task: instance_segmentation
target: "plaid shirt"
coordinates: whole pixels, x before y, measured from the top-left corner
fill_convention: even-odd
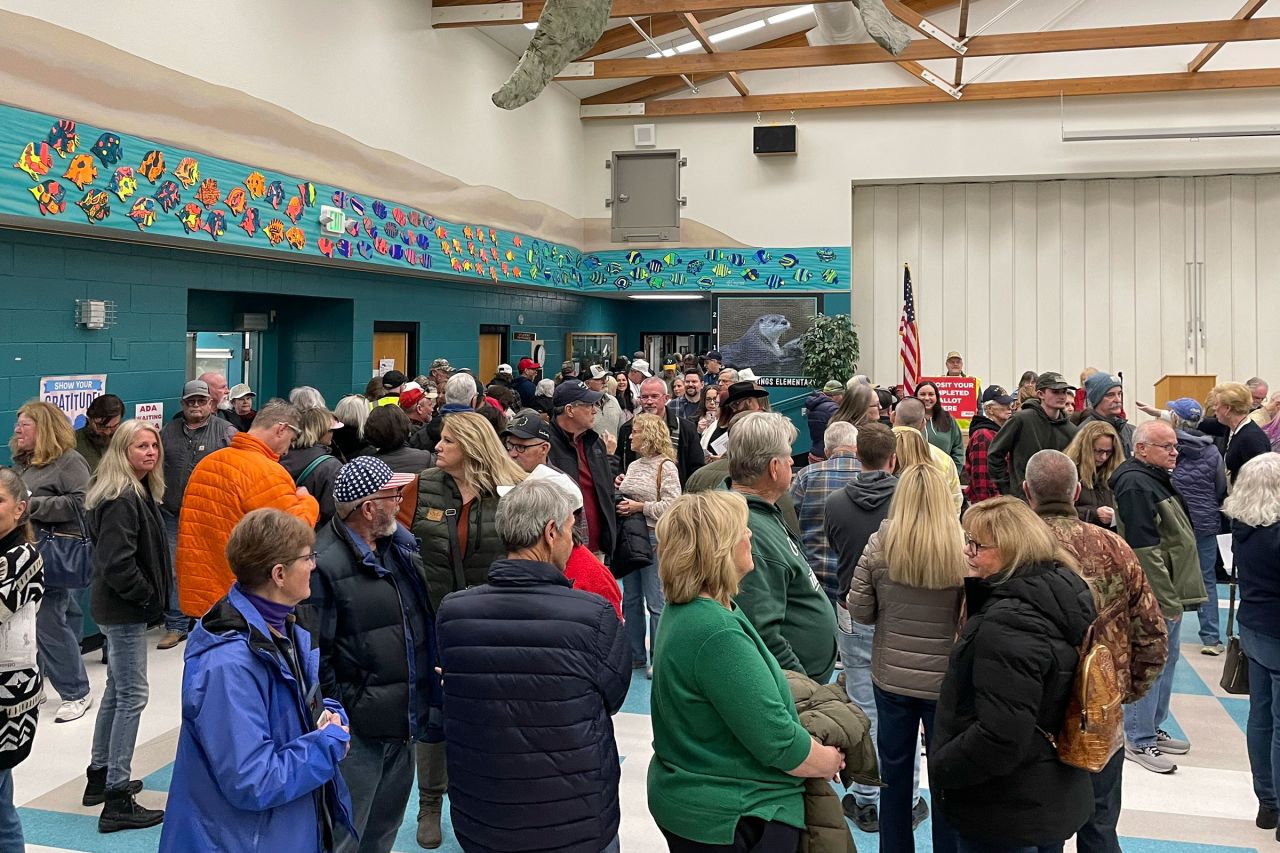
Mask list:
[[[965,472],[968,484],[967,495],[968,503],[972,505],[984,500],[1000,496],[1000,492],[995,482],[990,476],[988,464],[988,450],[992,440],[996,434],[994,430],[980,428],[970,434],[965,454]]]
[[[837,555],[828,542],[825,527],[825,504],[830,495],[849,484],[861,470],[861,465],[853,451],[841,450],[831,454],[827,460],[808,466],[795,475],[790,492],[794,501],[800,525],[802,546],[807,560],[832,602],[838,598],[838,578]]]

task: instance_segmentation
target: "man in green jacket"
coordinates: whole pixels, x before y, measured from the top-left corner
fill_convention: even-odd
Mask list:
[[[735,419],[726,456],[733,490],[743,494],[748,504],[754,570],[743,578],[735,602],[755,628],[783,670],[798,671],[823,684],[830,678],[836,661],[835,615],[826,594],[803,555],[798,539],[787,528],[777,502],[788,491],[792,478],[791,446],[798,432],[788,419],[778,413],[752,412]]]
[[[1134,457],[1120,466],[1109,481],[1115,495],[1117,529],[1136,555],[1159,604],[1168,632],[1168,659],[1149,694],[1125,707],[1126,758],[1155,773],[1171,773],[1177,768],[1168,755],[1188,753],[1190,742],[1173,736],[1160,727],[1168,714],[1174,671],[1179,651],[1179,633],[1183,611],[1193,610],[1207,598],[1200,569],[1195,534],[1184,501],[1173,486],[1170,474],[1177,460],[1178,444],[1173,427],[1162,419],[1142,424],[1134,433]]]
[[[1065,407],[1076,390],[1059,373],[1047,372],[1037,376],[1036,388],[1037,400],[1028,400],[1000,429],[988,448],[988,466],[990,475],[1002,494],[1025,500],[1023,489],[1026,464],[1032,455],[1043,449],[1065,450],[1074,436],[1077,429],[1065,413]]]

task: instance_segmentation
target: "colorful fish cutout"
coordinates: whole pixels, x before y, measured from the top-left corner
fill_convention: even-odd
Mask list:
[[[153,184],[163,175],[166,169],[164,153],[158,149],[153,149],[144,156],[138,169],[138,174]]]
[[[195,199],[208,209],[219,203],[221,196],[220,190],[216,179],[210,178],[206,178],[201,184],[195,195]]]
[[[109,132],[104,132],[94,144],[91,150],[104,167],[120,162],[123,157],[123,148],[119,136]]]
[[[821,276],[822,280],[828,284],[837,284],[839,281],[839,276],[836,270],[832,269],[827,269],[822,271]]]
[[[402,260],[404,256],[404,250],[402,246],[398,245],[392,245],[389,249],[389,256],[394,260]]]
[[[341,257],[346,258],[350,258],[352,253],[352,246],[349,240],[341,239],[335,245],[335,252]]]
[[[280,181],[272,181],[267,187],[265,193],[265,201],[278,211],[284,199],[284,194],[282,185]]]
[[[213,240],[216,241],[225,234],[226,228],[226,212],[220,209],[209,211],[202,229],[209,233]]]
[[[62,158],[74,153],[79,146],[79,139],[76,122],[63,119],[56,122],[51,128],[47,136],[47,142],[53,150]]]
[[[794,275],[794,280],[801,283],[807,282],[811,279],[812,275],[810,271],[804,268],[798,268]]]
[[[72,159],[63,175],[63,177],[75,184],[78,189],[83,190],[85,186],[93,182],[97,177],[97,167],[89,154],[79,154]]]
[[[183,225],[185,233],[189,234],[197,232],[201,230],[203,219],[200,205],[193,202],[188,202],[182,208],[176,216]]]
[[[299,196],[303,204],[308,207],[314,206],[316,195],[314,184],[308,181],[298,184]]]
[[[116,169],[109,184],[109,191],[115,194],[123,203],[137,191],[137,183],[133,167],[124,166]]]
[[[399,233],[398,227],[395,222],[388,221],[384,223],[384,227],[383,229],[384,233],[388,238],[392,239],[396,238]]]
[[[59,182],[52,180],[47,180],[38,186],[30,188],[30,192],[36,199],[41,215],[60,215],[65,209],[65,191]]]
[[[91,223],[104,221],[110,214],[110,202],[108,193],[103,190],[89,190],[85,195],[83,199],[77,203]]]
[[[152,197],[141,197],[135,201],[127,216],[133,221],[141,232],[154,225],[157,219],[156,202]]]
[[[239,227],[243,229],[250,238],[253,238],[261,227],[261,222],[260,215],[257,209],[250,207],[246,211],[244,216],[239,223]]]
[[[385,219],[387,215],[387,208],[386,204],[379,200],[376,200],[371,203],[371,210],[375,218],[380,219]]]
[[[286,215],[295,226],[304,211],[304,204],[299,196],[291,196],[285,210]]]
[[[821,248],[816,251],[816,255],[819,260],[828,263],[834,260],[836,256],[836,252],[830,248]]]
[[[286,241],[291,248],[295,250],[302,250],[306,243],[305,235],[301,228],[295,226],[287,229],[284,235]]]
[[[765,282],[768,289],[778,289],[782,287],[785,281],[779,276],[773,273],[766,278]]]
[[[379,237],[374,240],[374,250],[381,255],[385,255],[388,253],[389,245],[388,241],[384,237]]]
[[[788,253],[779,257],[778,261],[779,265],[785,269],[793,268],[798,262],[797,257],[793,254]]]
[[[265,193],[266,189],[266,183],[265,178],[262,173],[255,171],[249,174],[244,181],[244,185],[252,199],[261,199]]]
[[[332,201],[335,206],[341,209],[346,207],[348,202],[348,195],[345,191],[339,190],[335,190],[332,195]]]
[[[181,195],[179,186],[174,180],[165,180],[160,186],[154,195],[162,210],[166,213],[173,211],[181,202]]]
[[[393,218],[399,226],[403,227],[408,223],[408,218],[404,211],[397,207],[392,210],[392,216]]]
[[[226,204],[234,216],[241,216],[248,203],[248,197],[245,188],[238,186],[229,191],[225,199]]]
[[[322,255],[332,259],[335,246],[334,242],[326,237],[320,237],[317,241],[317,248]]]
[[[278,245],[284,238],[286,229],[282,221],[278,219],[272,219],[265,228],[265,232],[271,245]]]
[[[29,141],[14,166],[25,173],[33,180],[37,181],[49,172],[52,166],[52,160],[48,144],[44,142],[40,143],[38,152],[34,143]]]
[[[199,170],[198,161],[190,157],[186,157],[181,160],[177,168],[173,170],[173,175],[179,180],[185,189],[189,189],[199,181]]]
[[[351,196],[349,200],[349,205],[352,212],[357,216],[363,216],[365,212],[365,207],[361,200],[357,197]]]
[[[372,258],[373,254],[373,246],[367,241],[362,240],[357,243],[356,248],[358,254],[363,258],[367,260]]]

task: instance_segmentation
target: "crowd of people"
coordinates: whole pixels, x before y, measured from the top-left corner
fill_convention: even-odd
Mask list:
[[[648,808],[672,851],[783,851],[849,849],[849,820],[892,853],[914,850],[913,833],[927,819],[937,853],[1023,850],[1116,852],[1123,766],[1170,774],[1193,744],[1166,729],[1184,613],[1197,611],[1201,654],[1226,652],[1218,616],[1219,534],[1232,532],[1240,589],[1240,638],[1249,670],[1248,748],[1261,828],[1276,829],[1280,762],[1280,577],[1266,568],[1280,556],[1280,402],[1262,379],[1218,384],[1206,399],[1133,404],[1152,419],[1131,425],[1120,378],[1089,368],[1075,386],[1056,371],[1026,373],[1014,393],[982,383],[976,413],[948,412],[937,384],[881,389],[864,376],[828,380],[804,405],[811,446],[797,471],[796,430],[755,376],[711,353],[668,357],[656,372],[641,355],[606,365],[566,362],[552,379],[530,358],[499,366],[489,382],[440,358],[415,379],[391,369],[333,406],[306,385],[260,405],[250,387],[207,373],[181,387],[181,411],[161,427],[125,418],[120,397],[95,398],[79,430],[52,404],[30,401],[19,410],[0,496],[0,631],[36,641],[4,663],[9,692],[0,701],[16,733],[0,745],[0,851],[22,848],[10,769],[29,754],[47,678],[60,700],[53,720],[70,724],[98,705],[82,803],[99,807],[101,833],[163,825],[160,849],[389,852],[417,787],[417,843],[440,847],[444,808],[464,850],[618,851],[619,761],[612,725],[634,678],[650,679],[654,755],[648,769]],[[182,725],[166,809],[142,806],[131,760],[148,697],[148,630],[161,625],[160,650],[183,646]],[[1096,768],[1066,761],[1060,744],[1085,653],[1097,645],[1112,657],[1123,714],[1113,716],[1115,747]],[[82,605],[104,635],[107,686],[92,696],[79,645]],[[949,352],[946,374],[965,377],[963,357]],[[921,754],[927,755],[929,798],[921,797]]]

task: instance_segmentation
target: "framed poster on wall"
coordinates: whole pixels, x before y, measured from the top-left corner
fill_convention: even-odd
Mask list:
[[[612,333],[587,332],[567,333],[565,344],[566,360],[572,360],[578,367],[580,376],[591,364],[599,364],[609,369],[617,355],[617,335]]]
[[[805,387],[809,384],[803,369],[803,351],[799,339],[822,309],[822,297],[818,295],[796,296],[752,296],[714,297],[713,314],[717,344],[725,365],[734,365],[740,370],[749,368],[759,377],[761,386],[788,387]]]

